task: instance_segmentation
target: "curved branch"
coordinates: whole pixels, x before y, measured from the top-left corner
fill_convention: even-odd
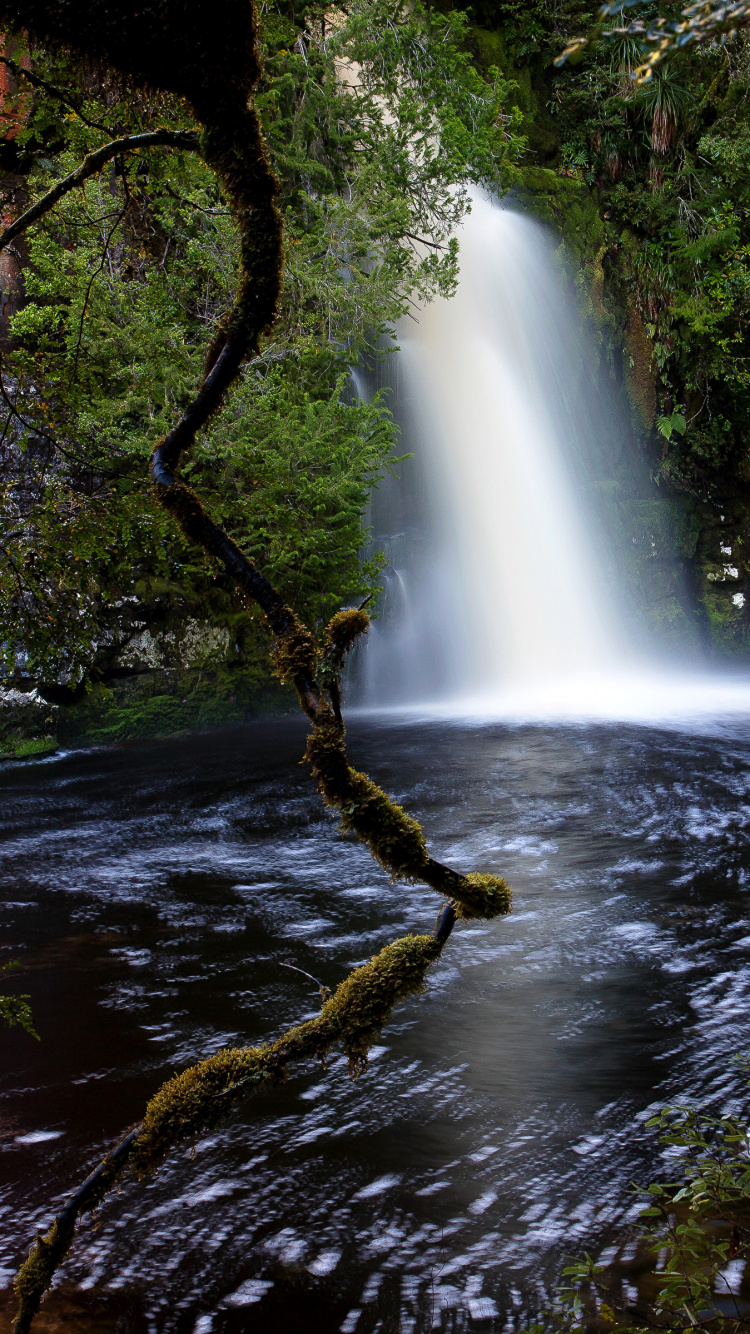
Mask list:
[[[88,154],[74,171],[60,181],[40,199],[9,225],[0,235],[0,251],[7,247],[16,237],[51,210],[64,195],[98,173],[107,162],[124,152],[137,150],[142,147],[161,146],[197,151],[199,146],[198,136],[195,131],[175,131],[163,129],[136,135],[126,136],[113,140]]]
[[[126,1136],[60,1214],[48,1236],[39,1238],[15,1283],[21,1301],[15,1332],[25,1334],[54,1273],[69,1248],[79,1214],[98,1203],[129,1162],[139,1175],[151,1170],[174,1145],[218,1121],[248,1090],[280,1080],[290,1062],[319,1056],[341,1043],[355,1072],[365,1063],[368,1048],[400,1000],[422,989],[427,968],[438,958],[458,916],[490,918],[510,911],[510,890],[501,877],[474,873],[464,876],[430,857],[422,827],[373,782],[349,764],[335,683],[346,652],[370,624],[362,608],[339,612],[328,625],[322,647],[277,590],[208,513],[199,497],[178,478],[181,459],[221,404],[246,358],[258,354],[262,337],[276,319],[282,278],[283,228],[276,200],[278,185],[269,160],[257,112],[247,101],[260,79],[256,14],[252,3],[210,7],[205,0],[167,20],[160,5],[109,10],[84,0],[61,11],[55,0],[24,0],[22,23],[46,41],[105,58],[141,86],[158,86],[189,100],[202,127],[200,146],[204,159],[222,182],[241,237],[238,294],[232,310],[222,321],[208,356],[204,381],[183,417],[153,451],[151,477],[157,497],[191,541],[224,566],[244,597],[252,599],[264,612],[274,639],[273,659],[277,677],[294,685],[301,706],[312,725],[305,756],[323,798],[393,879],[420,880],[452,900],[442,909],[435,934],[398,940],[344,980],[317,1019],[290,1030],[270,1046],[223,1051],[167,1082],[152,1099],[143,1122]],[[176,145],[175,136],[137,136],[99,150],[0,237],[0,248],[61,196],[120,150],[147,141]],[[18,0],[0,0],[0,13],[18,14]]]
[[[274,1042],[260,1047],[225,1049],[167,1081],[148,1104],[143,1120],[126,1134],[63,1207],[45,1236],[39,1235],[14,1284],[20,1301],[12,1334],[26,1334],[55,1273],[70,1249],[79,1217],[97,1207],[130,1166],[138,1177],[150,1173],[174,1146],[214,1126],[250,1093],[282,1081],[290,1064],[315,1058],[321,1059],[335,1046],[342,1045],[355,1075],[366,1065],[368,1049],[379,1035],[397,1003],[424,989],[426,971],[440,956],[455,919],[448,907],[443,909],[434,935],[407,936],[387,946],[366,964],[352,971],[323,1005],[319,1017],[292,1028]]]
[[[460,916],[490,918],[510,911],[511,893],[503,878],[475,873],[464,876],[429,856],[421,827],[365,775],[354,770],[349,764],[345,746],[345,727],[317,682],[322,662],[317,643],[274,587],[225,532],[213,522],[196,494],[170,473],[161,461],[166,442],[156,449],[151,471],[163,507],[173,514],[188,539],[222,564],[242,592],[262,608],[274,637],[276,674],[294,685],[301,707],[314,725],[305,754],[325,802],[340,812],[343,826],[352,829],[393,879],[421,880],[442,895],[457,901]],[[370,624],[365,612],[338,613],[343,620],[358,620],[358,634]],[[180,431],[194,404],[171,435]]]

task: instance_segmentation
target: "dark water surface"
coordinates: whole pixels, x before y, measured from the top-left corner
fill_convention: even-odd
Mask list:
[[[635,1207],[629,1184],[659,1169],[659,1148],[640,1126],[652,1103],[689,1098],[736,1110],[742,1089],[730,1057],[747,1046],[750,1011],[750,729],[716,737],[619,725],[482,727],[357,722],[350,731],[353,757],[423,821],[435,853],[460,868],[501,871],[515,887],[515,913],[497,923],[460,925],[431,977],[428,994],[400,1008],[365,1075],[353,1083],[339,1058],[245,1104],[222,1130],[175,1154],[150,1184],[127,1183],[80,1232],[40,1329],[229,1332],[501,1330],[535,1307],[566,1255],[603,1251],[626,1232]],[[349,969],[402,932],[432,930],[440,903],[428,889],[390,884],[359,845],[339,836],[298,764],[305,728],[290,720],[192,739],[83,753],[1,770],[3,956],[25,962],[13,986],[30,993],[41,1043],[16,1033],[2,1037],[0,1280],[7,1288],[19,1257],[104,1148],[133,1121],[164,1077],[224,1045],[257,1042],[318,1011],[314,986],[280,964],[297,964],[333,988]]]

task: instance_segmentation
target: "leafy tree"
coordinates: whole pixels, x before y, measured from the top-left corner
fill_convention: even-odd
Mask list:
[[[76,684],[95,663],[102,667],[146,624],[197,610],[238,630],[249,622],[225,576],[207,571],[148,490],[145,462],[172,418],[187,405],[219,317],[235,297],[240,233],[221,186],[198,152],[189,110],[173,96],[133,91],[110,70],[83,69],[53,50],[34,48],[34,100],[14,141],[25,171],[11,179],[10,206],[42,198],[109,140],[156,134],[166,118],[183,151],[144,139],[124,153],[105,148],[108,160],[41,214],[23,240],[25,301],[11,321],[12,343],[4,358],[6,477],[0,587],[6,630],[5,671],[10,677]],[[321,626],[341,604],[374,594],[380,561],[359,561],[368,488],[393,467],[394,432],[382,398],[360,403],[346,391],[349,364],[379,354],[397,319],[435,291],[450,293],[457,275],[456,226],[466,208],[465,181],[495,179],[516,148],[511,125],[502,112],[503,82],[481,80],[462,47],[466,20],[380,1],[331,20],[269,7],[264,19],[264,71],[255,99],[276,174],[286,237],[280,311],[223,419],[200,432],[185,477],[203,489],[215,514],[312,625]]]
[[[495,917],[510,910],[510,890],[499,875],[458,872],[432,859],[420,825],[348,761],[338,683],[345,655],[369,623],[363,609],[338,610],[323,629],[305,621],[268,577],[272,561],[285,579],[283,523],[251,498],[249,452],[265,439],[274,479],[269,501],[319,508],[324,482],[310,465],[314,442],[338,450],[340,367],[386,320],[348,319],[347,348],[336,346],[334,293],[344,284],[358,313],[386,271],[399,277],[390,312],[425,290],[453,282],[456,252],[448,237],[463,208],[459,177],[483,178],[510,147],[496,80],[487,89],[456,41],[464,25],[395,0],[361,0],[346,16],[307,11],[297,53],[307,69],[316,42],[311,84],[296,91],[287,66],[289,45],[276,46],[281,72],[262,76],[257,16],[248,1],[158,0],[112,6],[108,0],[0,0],[0,21],[33,43],[34,75],[52,98],[43,115],[72,120],[86,156],[4,230],[0,250],[35,225],[32,301],[14,324],[24,405],[55,447],[59,416],[67,439],[90,450],[84,466],[92,490],[108,488],[111,560],[118,561],[123,537],[150,554],[174,519],[191,554],[198,548],[266,619],[277,675],[292,684],[311,727],[305,757],[322,797],[393,878],[423,881],[446,899],[433,934],[406,936],[351,973],[314,1019],[262,1047],[225,1050],[179,1074],[154,1095],[140,1124],[120,1141],[37,1240],[16,1281],[20,1302],[15,1334],[26,1332],[85,1211],[96,1207],[126,1169],[151,1172],[171,1147],[216,1122],[249,1093],[282,1079],[290,1065],[342,1046],[356,1072],[397,1001],[419,990],[460,917]],[[312,274],[283,263],[284,215],[292,254],[311,232],[319,239]],[[151,448],[152,504],[139,500],[133,465]],[[215,260],[192,248],[191,211],[209,232]],[[71,50],[79,64],[78,86],[51,82],[55,61],[69,68]],[[311,559],[302,589],[315,614],[324,607]],[[233,486],[224,524],[213,477],[221,470]],[[84,189],[84,235],[76,242],[70,199]],[[277,132],[290,153],[275,176],[264,133],[273,148]],[[188,151],[185,166],[167,170],[153,150]],[[326,391],[306,399],[306,356]],[[277,479],[277,468],[293,470],[295,460],[305,462],[304,484]],[[56,521],[75,535],[76,504],[71,498]],[[234,535],[254,542],[261,527],[265,533],[257,563]],[[280,422],[305,433],[294,449],[281,439]],[[117,136],[93,149],[89,134],[103,130]],[[172,228],[179,239],[170,270],[166,248]],[[97,105],[81,101],[92,78]],[[335,186],[328,202],[315,178]],[[188,318],[173,313],[187,294]],[[320,102],[320,79],[330,84],[329,98]]]

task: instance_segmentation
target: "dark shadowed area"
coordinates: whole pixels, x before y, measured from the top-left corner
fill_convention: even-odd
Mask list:
[[[433,852],[452,864],[504,873],[516,889],[512,918],[459,926],[431,977],[428,994],[400,1009],[361,1079],[351,1081],[342,1057],[250,1102],[218,1132],[173,1156],[150,1184],[127,1183],[84,1227],[39,1320],[39,1329],[204,1334],[237,1331],[404,1331],[520,1328],[555,1280],[562,1257],[617,1245],[634,1214],[633,1179],[646,1183],[658,1168],[659,1148],[639,1126],[649,1105],[683,1097],[738,1110],[743,1086],[730,1058],[746,1044],[750,1009],[750,729],[718,736],[626,726],[460,725],[359,719],[350,729],[352,758],[423,821]],[[30,993],[40,1044],[17,1032],[2,1037],[2,1281],[8,1290],[15,1266],[68,1193],[168,1075],[221,1046],[263,1040],[317,1011],[316,986],[282,964],[293,964],[331,986],[395,936],[433,929],[440,901],[424,886],[391,885],[360,846],[340,837],[297,763],[304,747],[304,724],[289,720],[195,738],[71,754],[0,771],[4,956],[23,960],[14,987]]]

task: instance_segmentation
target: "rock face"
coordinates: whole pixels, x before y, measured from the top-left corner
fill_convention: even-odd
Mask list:
[[[188,617],[182,624],[161,630],[143,628],[129,638],[125,646],[107,658],[107,670],[85,690],[71,691],[67,703],[51,704],[44,698],[65,696],[65,690],[53,684],[31,689],[0,689],[0,760],[25,759],[52,753],[61,746],[114,743],[140,738],[171,736],[241,723],[263,714],[282,713],[294,708],[293,692],[270,675],[267,645],[263,635],[244,632],[241,646],[227,627]]]
[[[56,731],[58,708],[45,702],[36,690],[27,693],[19,690],[0,688],[0,758],[21,759],[53,753],[58,747]]]
[[[176,629],[167,629],[160,632],[146,628],[131,638],[112,660],[111,669],[117,671],[128,670],[139,673],[149,670],[191,669],[207,668],[232,661],[232,638],[228,628],[189,618]]]
[[[110,660],[107,675],[71,707],[60,710],[57,733],[62,745],[105,744],[141,737],[162,737],[239,724],[265,713],[283,712],[293,707],[293,693],[270,675],[266,640],[245,632],[241,647],[227,628],[189,617],[182,624],[163,630],[145,629],[136,635]]]

